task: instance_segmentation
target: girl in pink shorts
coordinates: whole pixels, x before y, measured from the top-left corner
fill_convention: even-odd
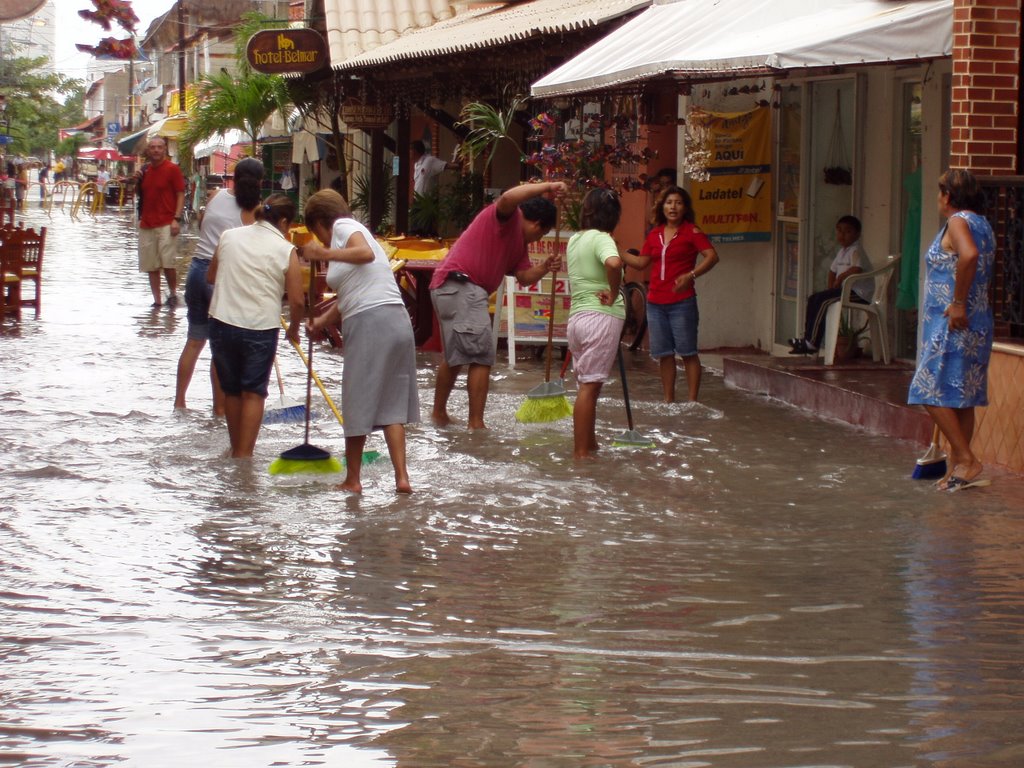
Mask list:
[[[625,316],[625,306],[619,293],[623,263],[611,234],[617,225],[621,214],[621,206],[617,193],[606,189],[595,189],[588,193],[582,204],[581,223],[583,230],[573,235],[567,246],[568,273],[570,281],[571,301],[568,325],[568,340],[577,378],[578,390],[573,412],[574,432],[574,459],[589,458],[598,448],[595,430],[597,400],[616,356]]]

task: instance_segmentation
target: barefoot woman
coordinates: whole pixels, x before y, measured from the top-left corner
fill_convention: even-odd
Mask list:
[[[974,407],[987,405],[987,372],[993,339],[993,317],[988,298],[994,258],[994,236],[988,221],[977,212],[984,205],[984,195],[976,178],[966,170],[948,170],[939,179],[938,210],[947,220],[926,254],[926,280],[921,312],[922,338],[917,369],[911,384],[908,403],[923,405],[948,441],[951,449],[950,472],[938,486],[945,490],[957,490],[969,484],[977,484],[983,467],[970,448],[975,422]]]
[[[419,422],[415,343],[411,324],[386,255],[367,228],[352,218],[347,202],[334,190],[322,190],[306,199],[305,224],[317,238],[303,247],[303,256],[313,261],[328,261],[327,284],[337,292],[337,300],[329,311],[309,324],[314,332],[332,324],[341,323],[345,363],[342,376],[342,408],[345,438],[346,476],[340,487],[354,494],[362,491],[360,474],[363,448],[368,434],[382,429],[394,470],[397,492],[406,494],[412,491],[407,468],[405,424]]]

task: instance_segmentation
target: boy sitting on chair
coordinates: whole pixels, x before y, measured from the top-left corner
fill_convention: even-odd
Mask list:
[[[843,280],[851,275],[863,272],[863,265],[869,263],[860,242],[861,222],[852,215],[844,215],[836,222],[836,239],[839,249],[830,266],[827,289],[812,294],[808,297],[805,316],[805,331],[803,337],[790,338],[788,342],[792,348],[789,354],[815,354],[821,344],[824,331],[824,317],[828,305],[840,299]],[[854,284],[851,299],[868,304],[872,299],[873,285],[871,280],[861,280]]]

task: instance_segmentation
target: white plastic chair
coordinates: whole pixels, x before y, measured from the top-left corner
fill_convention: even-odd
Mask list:
[[[841,298],[829,305],[826,313],[823,352],[824,364],[833,365],[835,361],[835,355],[842,313],[846,311],[860,311],[867,315],[870,335],[873,361],[881,360],[887,365],[891,360],[891,352],[889,344],[889,285],[900,262],[900,254],[890,255],[884,265],[871,271],[852,275],[843,281]],[[861,303],[851,299],[852,287],[857,280],[873,279],[874,287],[871,303]]]

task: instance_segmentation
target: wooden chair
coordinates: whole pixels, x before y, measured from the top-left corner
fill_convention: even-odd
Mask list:
[[[889,341],[889,286],[900,262],[900,255],[890,255],[884,265],[873,270],[852,275],[843,281],[841,299],[829,305],[826,314],[823,353],[825,365],[833,365],[835,361],[835,353],[842,312],[855,311],[864,313],[867,317],[869,326],[873,361],[891,362],[891,353]],[[871,303],[859,303],[851,299],[852,289],[857,280],[873,279],[874,288]]]
[[[5,320],[8,314],[14,315],[17,320],[21,320],[21,288],[22,278],[21,261],[17,246],[11,243],[10,238],[6,238],[0,245],[0,276],[2,276],[2,286],[0,286],[0,321]]]
[[[22,307],[33,307],[35,311],[35,316],[39,317],[41,306],[41,282],[45,241],[47,231],[46,227],[41,227],[38,233],[31,229],[17,230],[11,239],[20,254],[22,286],[29,281],[33,282],[34,291],[31,298],[27,298],[22,294],[20,301]]]
[[[8,196],[8,190],[2,190],[0,193],[0,226],[8,223],[13,226],[15,219],[15,200],[13,195]]]

